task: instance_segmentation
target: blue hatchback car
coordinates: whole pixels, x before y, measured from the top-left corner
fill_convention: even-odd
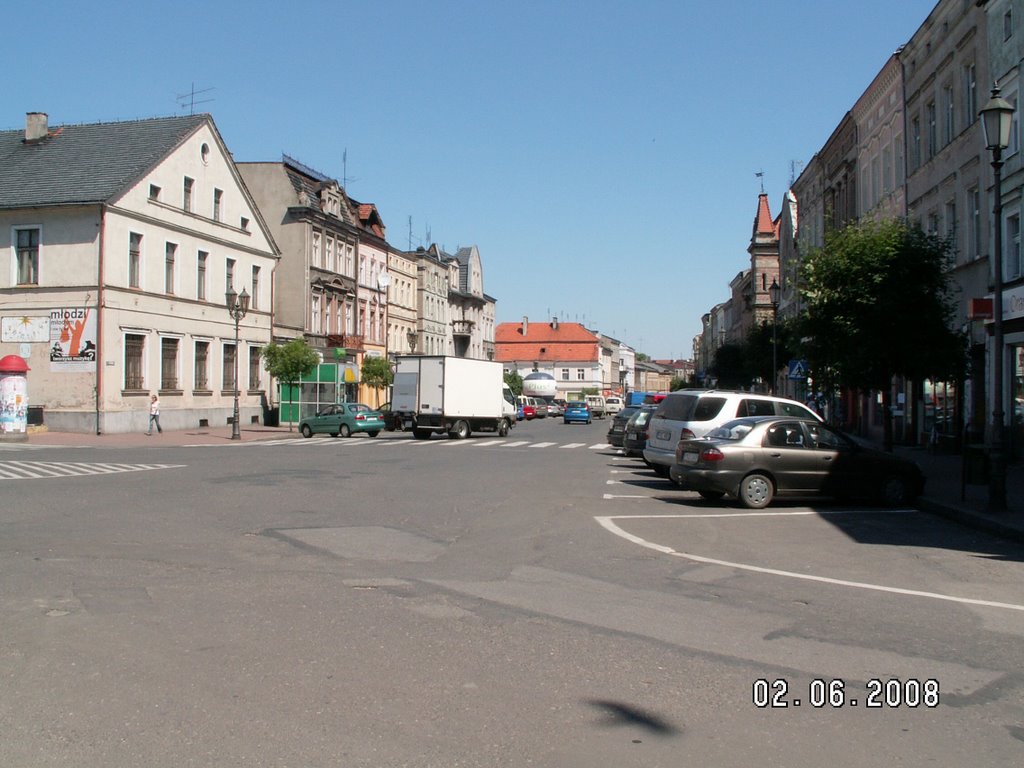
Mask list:
[[[590,409],[588,404],[583,401],[570,401],[566,404],[563,416],[563,424],[578,423],[590,424],[592,420]]]

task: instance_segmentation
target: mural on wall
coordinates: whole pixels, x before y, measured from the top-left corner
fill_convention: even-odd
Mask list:
[[[0,339],[4,342],[18,342],[22,343],[39,342],[48,342],[50,333],[50,318],[46,316],[4,316],[1,321]]]
[[[54,310],[50,313],[49,324],[50,340],[50,371],[55,372],[95,372],[97,331],[95,315],[90,308],[69,308]]]

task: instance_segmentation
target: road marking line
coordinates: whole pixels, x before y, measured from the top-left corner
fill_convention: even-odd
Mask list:
[[[577,448],[586,445],[585,443],[571,443],[560,446],[563,448]]]
[[[1007,609],[1024,612],[1024,605],[952,596],[943,594],[846,580],[769,568],[706,557],[676,550],[670,547],[654,543],[629,533],[612,521],[619,519],[635,519],[639,517],[655,518],[692,517],[765,516],[809,515],[819,514],[815,512],[792,512],[788,513],[734,513],[706,515],[595,516],[595,520],[608,531],[630,542],[661,553],[699,563],[724,566],[746,571],[867,590],[927,598],[957,603]],[[855,512],[847,511],[840,514],[850,514]]]
[[[644,495],[619,495],[609,494],[605,493],[607,494],[603,494],[603,499],[609,500],[610,499],[649,499],[653,497]]]
[[[506,440],[495,439],[477,442],[476,445],[482,447],[486,447],[499,446],[505,444]]]
[[[514,447],[526,445],[530,442],[528,441],[517,441],[505,443],[503,447]]]
[[[600,443],[598,444],[594,444],[589,447],[590,450],[598,450],[612,447],[607,443]]]
[[[535,448],[539,448],[548,447],[557,444],[554,442],[543,442],[539,443],[532,444],[528,447]]]

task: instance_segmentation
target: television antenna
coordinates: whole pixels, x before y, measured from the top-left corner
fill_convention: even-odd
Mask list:
[[[196,97],[211,92],[216,89],[212,87],[203,89],[196,91],[194,82],[190,86],[190,91],[184,94],[177,94],[176,99],[180,108],[189,110],[189,115],[195,115],[195,106],[198,104],[212,103],[214,98],[202,98],[197,100]]]

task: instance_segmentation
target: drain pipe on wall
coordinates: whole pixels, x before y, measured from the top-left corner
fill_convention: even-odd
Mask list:
[[[97,330],[95,368],[95,411],[96,435],[102,435],[100,423],[101,411],[103,363],[103,352],[105,346],[103,342],[103,268],[105,221],[106,205],[101,203],[100,212],[98,240],[97,277],[96,324]]]

